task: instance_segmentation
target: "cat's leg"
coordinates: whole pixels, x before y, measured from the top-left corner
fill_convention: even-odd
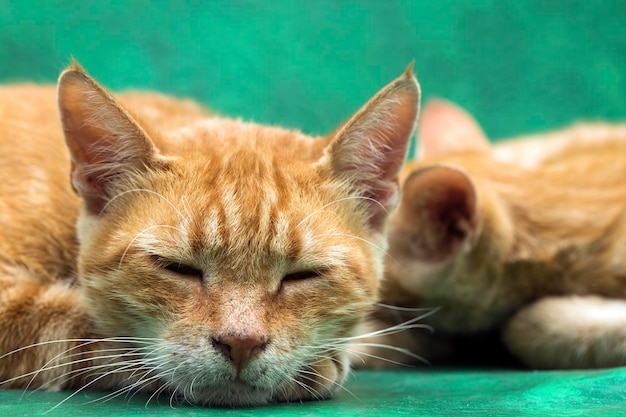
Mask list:
[[[626,365],[626,300],[608,299],[596,296],[569,296],[567,297],[550,297],[542,299],[521,310],[509,320],[503,332],[503,340],[513,354],[523,361],[528,367],[542,369],[564,369],[609,367]]]
[[[94,381],[96,372],[84,372],[97,366],[103,366],[99,371],[107,372],[106,364],[95,356],[100,356],[108,347],[95,336],[92,323],[82,303],[78,289],[62,283],[44,284],[36,280],[12,280],[0,278],[0,388],[42,388],[52,390],[76,388]],[[99,379],[93,383],[93,388],[106,389],[116,385],[121,375],[111,374],[111,377]]]

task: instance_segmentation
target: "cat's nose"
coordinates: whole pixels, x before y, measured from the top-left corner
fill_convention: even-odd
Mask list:
[[[212,344],[215,349],[222,354],[232,362],[238,373],[240,373],[250,361],[264,351],[267,345],[267,338],[260,335],[223,335],[218,338],[212,338]]]

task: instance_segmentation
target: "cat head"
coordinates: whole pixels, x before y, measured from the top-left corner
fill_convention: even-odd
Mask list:
[[[462,165],[453,163],[471,155],[488,156],[490,152],[489,144],[482,130],[473,117],[456,105],[443,100],[430,100],[424,108],[418,129],[419,145],[418,149],[419,159],[407,163],[402,172],[402,196],[400,204],[390,218],[390,241],[392,253],[401,248],[411,258],[432,265],[445,265],[451,262],[459,255],[469,250],[480,228],[480,197],[474,182]]]
[[[121,103],[75,64],[59,76],[58,99],[64,132],[72,163],[71,184],[84,203],[77,224],[80,243],[79,268],[81,288],[97,329],[112,341],[132,343],[133,359],[145,381],[156,380],[192,403],[212,405],[252,405],[272,401],[326,398],[342,384],[349,367],[345,345],[376,300],[385,246],[384,232],[387,214],[397,203],[399,173],[416,121],[420,90],[411,69],[382,89],[355,114],[326,138],[311,138],[299,132],[214,117],[203,118],[181,126],[166,123],[168,114],[144,122]]]
[[[500,255],[499,247],[506,251],[512,235],[510,224],[499,199],[488,189],[484,188],[480,177],[474,174],[492,170],[496,173],[503,168],[492,157],[488,140],[479,125],[472,116],[454,104],[441,100],[433,100],[426,105],[422,114],[418,130],[419,142],[419,160],[408,162],[401,173],[402,195],[400,203],[389,219],[388,235],[390,256],[386,268],[387,279],[412,295],[412,302],[423,303],[427,301],[444,308],[432,318],[444,327],[462,327],[466,330],[483,325],[485,317],[475,319],[468,314],[462,317],[445,318],[448,311],[444,300],[455,300],[456,304],[465,302],[479,304],[484,294],[483,289],[491,279],[489,263],[496,265]],[[476,315],[483,314],[477,306]],[[387,294],[385,298],[393,298],[394,294]]]

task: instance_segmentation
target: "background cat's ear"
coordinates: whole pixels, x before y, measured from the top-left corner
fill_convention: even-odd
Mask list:
[[[73,188],[82,198],[89,213],[98,215],[111,197],[112,188],[116,181],[125,175],[146,170],[156,153],[154,146],[144,131],[120,105],[76,63],[61,73],[58,83],[58,102],[65,139],[71,155],[71,180]]]
[[[477,121],[466,111],[453,103],[439,99],[432,99],[425,105],[420,120],[418,131],[418,138],[419,142],[418,155],[420,159],[462,152],[487,153],[491,152],[489,141]]]
[[[395,206],[399,192],[398,174],[405,158],[409,143],[414,131],[419,107],[420,93],[419,86],[410,65],[404,74],[383,88],[346,122],[333,132],[324,151],[323,164],[330,164],[331,175],[350,186],[352,194],[362,198],[362,204],[369,216],[369,224],[373,230],[380,230],[390,209]]]
[[[404,183],[401,202],[394,216],[399,216],[402,225],[411,236],[411,250],[416,259],[439,262],[451,260],[472,243],[478,229],[479,219],[477,191],[470,177],[462,170],[449,165],[430,165],[412,172]]]

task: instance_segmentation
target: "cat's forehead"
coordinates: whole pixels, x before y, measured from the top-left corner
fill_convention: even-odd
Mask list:
[[[250,168],[247,175],[225,175],[228,164],[221,169],[215,169],[212,180],[184,176],[186,183],[170,184],[162,193],[150,194],[149,206],[160,209],[156,218],[144,218],[141,225],[141,235],[133,242],[149,252],[154,252],[176,259],[196,258],[212,262],[217,260],[226,269],[241,271],[262,266],[272,268],[297,260],[305,265],[334,265],[343,264],[351,250],[350,241],[340,237],[347,232],[341,213],[333,210],[342,204],[320,190],[320,182],[310,181],[308,185],[298,178],[290,177],[288,171],[283,178],[267,166]]]
[[[311,160],[321,157],[321,141],[298,131],[223,118],[212,117],[184,126],[163,133],[157,142],[157,146],[166,154],[190,153],[201,154],[223,154],[230,153],[234,150],[251,150],[250,154],[263,158],[284,157]]]
[[[323,142],[298,132],[221,119],[210,119],[201,123],[172,131],[157,145],[165,155],[171,154],[172,175],[166,173],[155,182],[158,193],[151,196],[165,210],[157,222],[174,226],[155,230],[152,235],[166,235],[151,242],[161,241],[169,248],[183,252],[225,254],[231,259],[251,259],[260,254],[264,256],[274,254],[279,258],[300,258],[322,253],[343,253],[343,246],[332,242],[327,230],[336,230],[342,219],[332,210],[341,204],[332,202],[338,198],[328,179],[320,175],[315,166],[322,153]],[[323,247],[338,246],[332,251]],[[335,260],[343,257],[332,255]]]

